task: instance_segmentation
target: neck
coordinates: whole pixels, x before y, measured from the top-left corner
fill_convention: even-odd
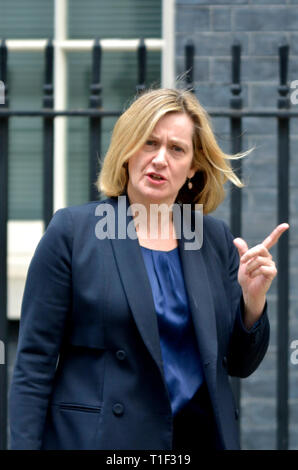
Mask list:
[[[150,200],[136,197],[127,191],[127,194],[131,208],[138,236],[142,236],[144,238],[156,238],[171,239],[175,238],[173,230],[173,218],[172,207],[173,203],[162,201]],[[136,204],[140,205],[138,208]]]

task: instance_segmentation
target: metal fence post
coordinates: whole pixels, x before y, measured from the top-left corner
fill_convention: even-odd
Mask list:
[[[230,107],[233,109],[242,109],[241,82],[241,44],[235,41],[232,47],[232,83],[230,88],[231,90],[232,96],[230,100]],[[230,193],[231,197],[230,205],[230,227],[231,231],[235,237],[241,237],[242,229],[242,189],[232,185]],[[232,147],[231,149],[232,155],[242,151],[242,117],[231,117],[230,121],[231,131]],[[234,394],[238,413],[240,410],[241,386],[239,378],[232,378],[231,383]],[[232,166],[234,171],[241,180],[242,174],[242,159],[237,160],[232,160]],[[238,429],[240,433],[240,419],[238,419]]]
[[[5,116],[0,116],[0,248],[0,336],[1,346],[0,369],[0,449],[4,451],[7,447],[7,360],[8,338],[7,303],[7,234],[8,212],[8,120],[9,118]],[[0,104],[0,109],[8,107],[7,86],[7,49],[4,39],[0,46],[0,79],[5,85],[4,100],[4,104]]]
[[[185,78],[186,84],[186,89],[194,93],[195,92],[194,87],[194,60],[195,48],[192,40],[188,40],[185,46],[185,66],[186,74]]]
[[[136,90],[138,94],[145,90],[146,86],[147,63],[147,51],[144,39],[142,38],[141,38],[137,52],[138,72],[138,82],[136,86]]]
[[[54,173],[54,159],[53,154],[54,132],[54,116],[45,116],[43,120],[43,218],[46,229],[53,215]],[[44,93],[43,100],[43,109],[53,109],[54,100],[53,97],[53,47],[52,40],[49,40],[45,50],[45,80],[43,88]]]
[[[102,120],[101,116],[90,116],[89,123],[89,201],[97,200],[99,195],[95,183],[95,178],[99,170],[99,167],[101,163],[100,159],[101,149]],[[101,68],[102,48],[99,39],[97,38],[94,43],[92,54],[92,82],[90,86],[90,94],[89,105],[91,109],[98,109],[102,107],[102,86],[100,82],[101,80]]]
[[[277,367],[278,365],[277,376],[277,449],[282,450],[288,450],[288,361],[289,347],[288,343],[289,337],[288,327],[289,315],[289,235],[287,230],[278,241],[277,252],[277,262],[279,274],[277,279],[278,285],[278,323],[277,340],[278,344],[277,353]],[[278,224],[289,221],[289,161],[290,157],[289,144],[289,117],[278,117]],[[279,48],[280,70],[279,68],[280,80],[280,84],[278,88],[279,95],[277,104],[279,109],[286,109],[290,108],[289,91],[287,84],[289,44],[281,44]]]

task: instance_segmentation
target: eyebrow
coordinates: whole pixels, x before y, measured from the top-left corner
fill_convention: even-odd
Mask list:
[[[187,147],[188,150],[189,146],[187,142],[183,140],[173,137],[174,138],[170,138],[170,142],[176,143],[181,145]],[[160,140],[161,139],[157,136],[158,135],[152,134],[147,138],[149,139],[151,138],[156,140]]]

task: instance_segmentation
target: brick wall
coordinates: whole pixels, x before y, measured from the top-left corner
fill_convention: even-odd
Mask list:
[[[193,39],[196,52],[194,73],[196,93],[202,104],[208,108],[229,106],[231,71],[231,44],[236,39],[242,44],[242,87],[243,105],[251,107],[276,107],[278,80],[278,44],[285,39],[290,45],[289,80],[298,80],[298,0],[236,0],[232,1],[218,0],[176,0],[176,74],[184,72],[184,46],[187,40]],[[243,161],[243,175],[246,187],[243,191],[243,236],[250,246],[260,242],[276,226],[277,210],[277,124],[275,118],[245,118],[243,122],[243,143],[244,149],[256,146],[255,151]],[[271,338],[268,353],[258,370],[248,378],[241,380],[241,432],[243,449],[276,449],[276,384],[277,370],[276,323],[277,283],[275,278],[268,295],[269,313],[271,328]],[[290,212],[290,309],[289,344],[298,337],[298,238],[297,231],[298,219],[296,202],[298,194],[298,118],[291,121]],[[291,364],[289,347],[289,398],[290,420],[290,449],[298,449],[298,365]],[[225,151],[230,152],[229,123],[225,118],[213,118],[213,124],[218,140]],[[214,214],[229,222],[229,196]],[[271,250],[276,261],[276,247]]]

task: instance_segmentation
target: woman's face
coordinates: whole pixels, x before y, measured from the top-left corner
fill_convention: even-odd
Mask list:
[[[136,202],[145,204],[152,203],[159,204],[163,203],[172,204],[175,200],[180,189],[184,184],[187,178],[191,178],[196,171],[192,168],[193,150],[193,144],[192,140],[194,124],[190,117],[186,114],[181,112],[168,113],[159,120],[151,134],[141,149],[128,160],[128,169],[129,177],[127,189],[128,196],[131,202]]]

